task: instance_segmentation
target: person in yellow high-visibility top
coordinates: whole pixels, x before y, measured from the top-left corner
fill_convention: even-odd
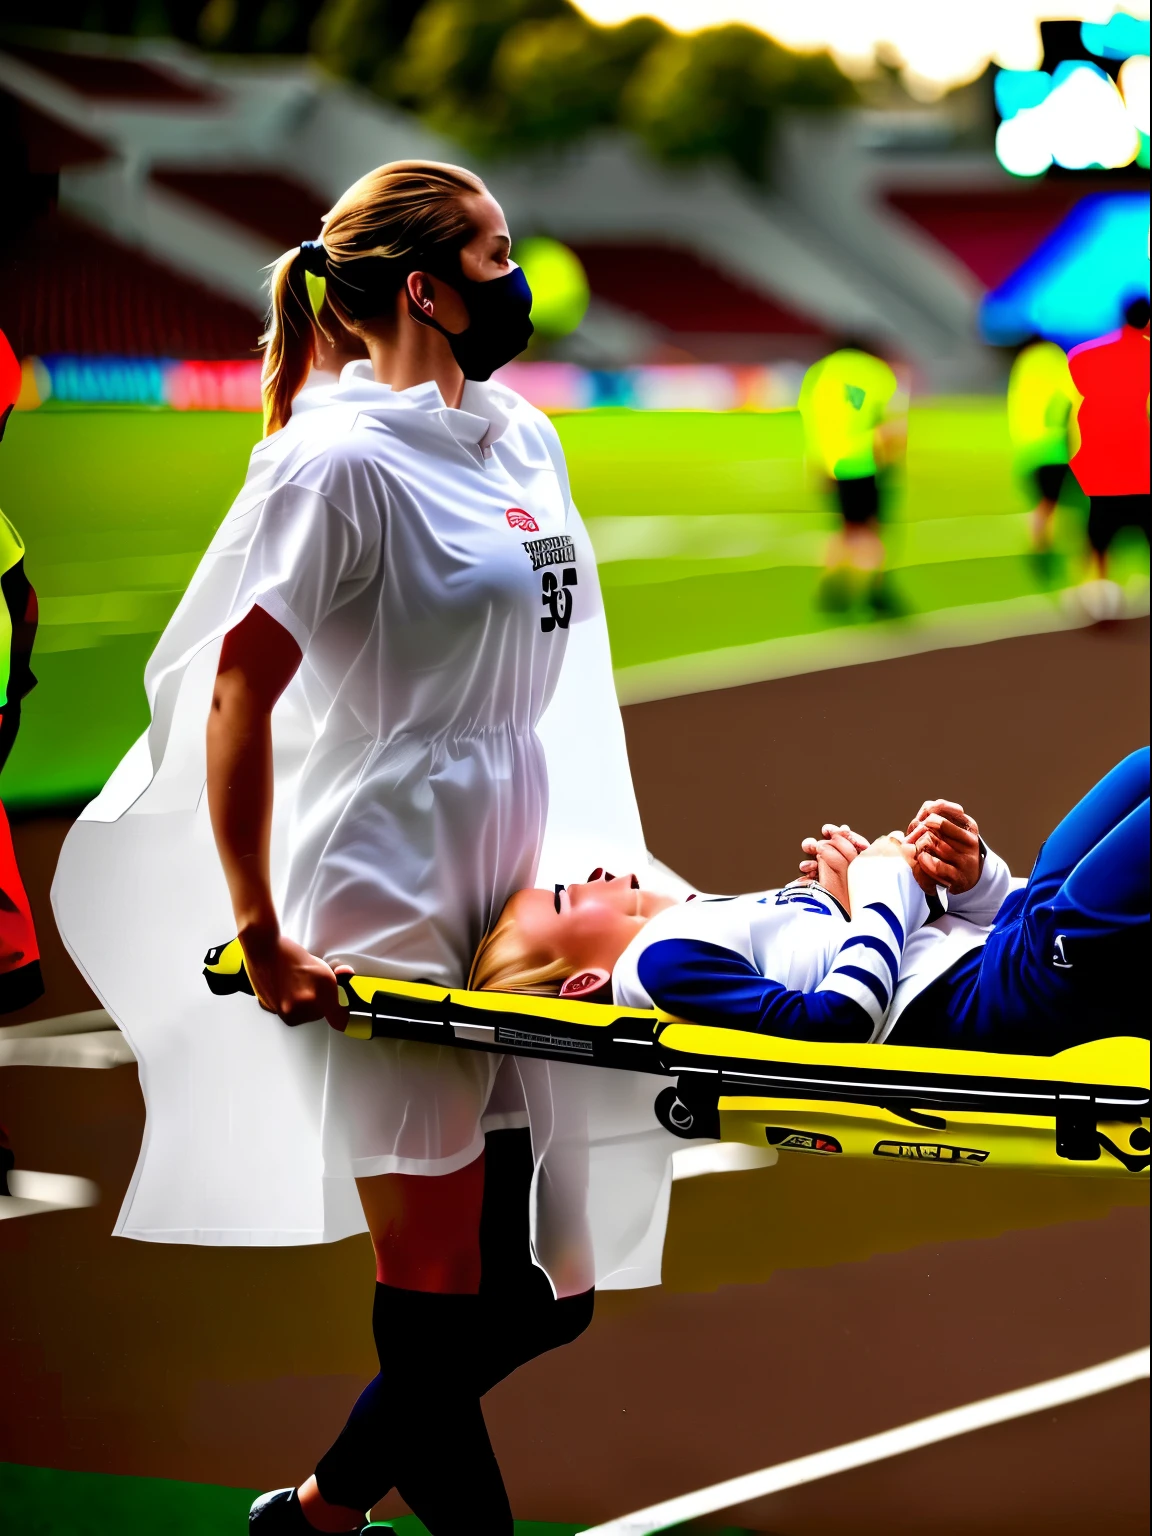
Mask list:
[[[1051,540],[1051,521],[1067,471],[1069,456],[1069,427],[1079,396],[1070,376],[1067,354],[1055,343],[1034,336],[1021,347],[1010,370],[1007,397],[1007,414],[1015,468],[1023,483],[1033,487],[1038,499],[1032,513],[1031,529],[1034,547],[1040,552],[1048,551]]]
[[[843,526],[829,544],[819,595],[820,605],[836,611],[848,607],[857,591],[863,589],[874,612],[893,612],[893,596],[884,575],[885,551],[880,532],[881,484],[885,469],[903,455],[906,404],[894,372],[887,362],[851,342],[813,365],[804,377],[798,404],[804,425],[809,459],[835,488]]]

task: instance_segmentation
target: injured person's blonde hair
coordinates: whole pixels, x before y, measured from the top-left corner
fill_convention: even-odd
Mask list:
[[[489,990],[538,996],[558,996],[571,967],[564,959],[556,958],[546,961],[535,959],[527,952],[525,941],[509,905],[506,905],[500,916],[481,942],[473,962],[468,982],[469,990]]]

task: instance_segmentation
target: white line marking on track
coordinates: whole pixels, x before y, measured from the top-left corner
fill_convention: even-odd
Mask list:
[[[21,1023],[0,1025],[0,1040],[35,1039],[115,1030],[116,1025],[106,1010],[100,1008],[50,1018]]]
[[[775,1147],[760,1147],[737,1142],[721,1143],[710,1142],[703,1145],[685,1148],[672,1154],[673,1181],[722,1172],[749,1171],[776,1165],[779,1154]]]
[[[582,1536],[643,1536],[780,1491],[869,1464],[989,1426],[1024,1417],[1126,1385],[1149,1376],[1149,1348],[1145,1347],[1101,1364],[1025,1388],[1016,1389],[906,1424],[891,1430],[729,1480],[585,1530]]]
[[[135,1057],[125,1036],[121,1033],[105,1010],[96,1009],[53,1018],[0,1027],[0,1066],[36,1066],[90,1068],[109,1068],[134,1063]]]
[[[881,620],[660,659],[619,668],[614,672],[619,703],[629,705],[891,659],[937,650],[1084,627],[1094,622],[1074,588],[1057,593],[1043,593],[937,610],[893,620]],[[1146,584],[1127,595],[1124,618],[1140,618],[1150,610]]]
[[[79,1176],[14,1169],[8,1173],[9,1197],[0,1197],[0,1221],[17,1217],[56,1211],[82,1208],[98,1204],[100,1197],[99,1187],[91,1180]]]

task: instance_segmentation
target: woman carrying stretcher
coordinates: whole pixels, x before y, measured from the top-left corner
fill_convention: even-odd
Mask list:
[[[1141,996],[1149,938],[1149,753],[1147,747],[1122,761],[1060,822],[1043,846],[1027,883],[1014,882],[1004,862],[984,846],[975,820],[951,801],[925,802],[906,830],[869,842],[846,826],[825,825],[822,838],[804,840],[803,878],[782,889],[736,897],[675,900],[641,892],[633,877],[608,877],[549,893],[517,892],[478,952],[470,981],[474,988],[608,1000],[625,1007],[655,1007],[697,1023],[816,1041],[895,1043],[1043,1055],[1118,1033],[1148,1037],[1149,1027]]]
[[[60,927],[80,965],[135,1047],[148,1106],[148,1135],[116,1231],[149,1240],[265,1244],[329,1241],[369,1227],[378,1265],[372,1325],[382,1367],[313,1477],[256,1501],[253,1533],[358,1532],[369,1508],[395,1485],[435,1536],[512,1533],[512,1517],[480,1409],[480,1394],[526,1360],[577,1335],[589,1320],[594,1282],[655,1283],[660,1250],[635,1258],[672,1149],[625,1073],[591,1081],[577,1068],[380,1039],[366,1051],[313,1021],[341,1022],[336,974],[340,966],[461,986],[479,939],[512,892],[534,880],[548,851],[588,858],[596,816],[614,812],[618,846],[645,857],[614,691],[594,557],[569,493],[561,444],[549,420],[489,376],[527,344],[531,292],[513,261],[504,214],[476,176],[453,166],[404,161],[370,173],[343,195],[313,239],[276,263],[264,377],[268,436],[254,451],[248,477],[147,668],[153,725],[69,835],[53,892]],[[486,1115],[498,1108],[501,1124],[530,1125],[535,1172],[529,1252],[528,1182],[503,1238],[484,1207]],[[229,900],[256,996],[290,1031],[250,1005],[207,1009],[188,958],[226,923]],[[312,359],[317,315],[332,315],[365,345],[369,361],[349,363],[337,384],[298,394]]]

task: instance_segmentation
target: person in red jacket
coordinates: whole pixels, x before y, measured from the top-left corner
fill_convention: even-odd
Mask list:
[[[37,623],[37,597],[24,572],[24,547],[17,532],[0,511],[0,771],[6,763],[17,734],[22,700],[36,683],[29,662]],[[44,993],[38,945],[30,906],[18,868],[7,817],[0,802],[0,1025],[4,1016],[25,1007]],[[0,442],[19,391],[21,369],[4,334],[0,330]],[[8,1177],[15,1160],[5,1129],[0,1124],[0,1197],[9,1194]]]
[[[22,700],[37,683],[29,665],[38,616],[36,595],[24,572],[24,546],[16,530],[0,511],[0,772],[10,754],[19,726]],[[30,908],[17,865],[6,814],[0,802],[0,1016],[27,1006],[43,993],[37,941]],[[0,442],[19,391],[21,369],[5,336],[0,331]]]
[[[1141,296],[1127,304],[1122,328],[1074,348],[1069,355],[1069,370],[1081,398],[1076,422],[1080,443],[1069,464],[1090,503],[1088,534],[1095,577],[1106,580],[1109,548],[1120,528],[1138,526],[1149,537],[1149,301]]]

